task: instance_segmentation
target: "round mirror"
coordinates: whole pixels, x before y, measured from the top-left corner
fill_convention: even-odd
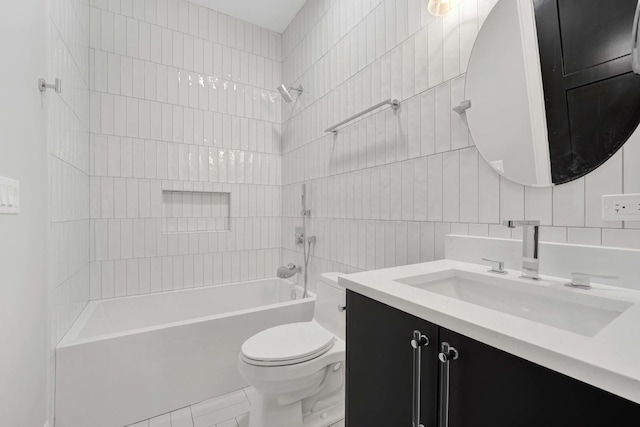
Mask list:
[[[583,176],[600,166],[618,150],[635,130],[640,120],[640,76],[632,71],[632,33],[636,0],[605,2],[598,0],[498,0],[479,32],[472,51],[466,76],[465,101],[454,110],[465,115],[473,140],[484,159],[503,176],[518,183],[531,186],[547,186],[565,183]]]

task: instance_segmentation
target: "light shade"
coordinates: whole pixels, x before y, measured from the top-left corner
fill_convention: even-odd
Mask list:
[[[432,15],[436,16],[440,16],[445,15],[454,7],[461,1],[459,0],[429,0],[428,7],[427,5],[428,10]]]

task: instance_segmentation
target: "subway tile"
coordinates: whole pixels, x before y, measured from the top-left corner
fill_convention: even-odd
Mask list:
[[[402,46],[402,99],[406,99],[412,97],[415,92],[415,42],[413,36],[404,42]]]
[[[436,87],[435,92],[435,152],[444,152],[451,149],[451,102],[450,83],[448,82]]]
[[[145,22],[140,22],[138,26],[139,31],[138,42],[138,57],[143,60],[149,61],[151,57],[151,27],[149,23]],[[135,3],[137,3],[141,0],[139,0]]]
[[[500,181],[500,217],[502,221],[509,220],[517,220],[524,217],[525,203],[524,204],[525,195],[524,186],[513,182],[501,176]]]
[[[460,221],[467,222],[477,222],[479,218],[479,162],[477,149],[473,148],[460,149]]]
[[[610,229],[602,228],[602,245],[604,246],[624,248],[636,249],[640,249],[640,230],[623,229]]]
[[[442,31],[443,39],[442,43],[443,61],[443,76],[444,80],[449,80],[459,75],[460,71],[460,16],[457,9],[456,9],[442,17]]]
[[[500,177],[481,157],[479,160],[479,177],[478,181],[479,185],[479,222],[486,223],[498,223],[500,220]]]
[[[430,90],[421,94],[420,100],[421,104],[421,153],[423,156],[435,153],[436,147],[436,123],[435,90]]]
[[[427,34],[428,74],[428,83],[429,87],[434,87],[443,82],[443,26],[442,19],[435,19],[427,25],[428,36]]]
[[[465,2],[462,2],[459,7],[460,13],[460,72],[466,72],[473,45],[478,31],[478,3],[475,1],[469,1]]]
[[[602,230],[599,228],[575,228],[571,227],[567,229],[568,233],[568,237],[567,239],[568,243],[574,244],[593,245],[597,246],[601,245],[602,241]]]
[[[100,29],[101,27],[101,47],[103,51],[110,52],[114,52],[114,14],[106,11],[102,11],[101,14]]]
[[[127,54],[129,57],[138,58],[139,50],[139,24],[137,20],[129,18],[127,21]]]
[[[402,177],[401,192],[401,219],[410,221],[414,219],[414,161],[406,161],[402,163],[401,173]]]
[[[552,214],[553,204],[552,195],[553,191],[551,187],[546,188],[534,187],[525,187],[525,219],[530,220],[539,220],[542,225],[552,225]]]
[[[418,221],[426,221],[428,218],[428,190],[427,192],[428,184],[428,157],[422,157],[414,160],[414,183],[413,187],[414,191],[414,219]]]
[[[562,185],[553,187],[553,226],[585,226],[585,178],[581,178]]]
[[[562,243],[567,243],[567,227],[540,227],[540,239],[545,242]],[[521,239],[521,235],[522,229],[511,230],[520,234],[520,235],[514,238]]]
[[[460,213],[460,166],[459,151],[451,151],[443,154],[443,164],[442,168],[443,172],[443,220],[455,222],[459,221]]]
[[[587,175],[584,182],[585,190],[585,226],[590,227],[622,228],[622,223],[619,221],[602,221],[602,196],[610,194],[621,194],[623,191],[623,151],[619,151],[612,156],[602,165]]]
[[[443,162],[442,155],[439,154],[428,157],[428,185],[427,189],[428,199],[428,221],[441,221],[443,217]]]

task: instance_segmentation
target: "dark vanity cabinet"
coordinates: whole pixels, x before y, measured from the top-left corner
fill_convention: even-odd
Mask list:
[[[347,358],[346,427],[369,427],[374,426],[413,427],[413,370],[411,342],[415,328],[429,337],[429,344],[422,349],[421,370],[420,423],[426,427],[571,427],[640,426],[640,406],[615,395],[428,322],[348,290],[347,299]]]
[[[436,426],[438,365],[437,359],[438,327],[401,311],[355,293],[347,292],[347,377],[346,418],[348,427],[401,426],[411,427],[413,415],[413,384],[414,376],[413,361],[414,349],[411,344],[416,329],[429,340],[429,344],[421,348],[421,368],[420,377],[421,391],[420,408],[422,424],[426,427]]]

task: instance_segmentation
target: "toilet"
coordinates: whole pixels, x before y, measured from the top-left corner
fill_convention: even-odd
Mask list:
[[[238,368],[245,380],[255,388],[249,420],[249,427],[328,427],[344,418],[345,346],[345,291],[338,283],[339,273],[324,273],[317,287],[314,317],[312,321],[281,325],[260,332],[244,342],[239,355]]]

